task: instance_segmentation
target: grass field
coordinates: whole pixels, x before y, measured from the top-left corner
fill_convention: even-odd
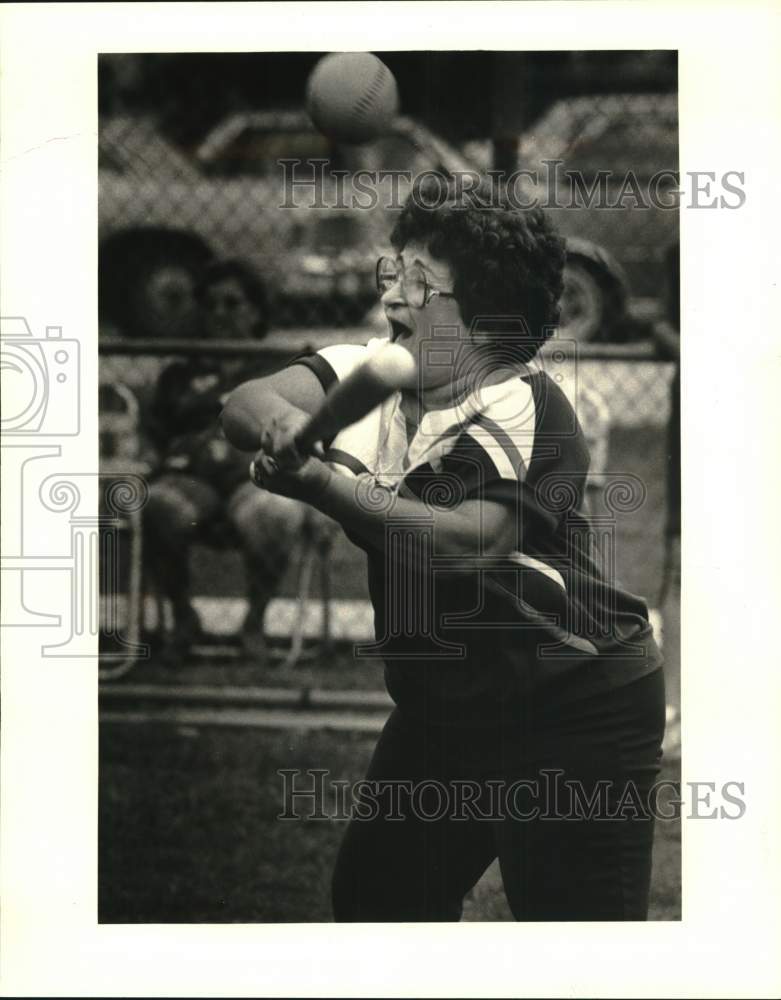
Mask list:
[[[332,774],[352,782],[362,777],[375,740],[364,735],[295,729],[243,731],[104,724],[101,736],[101,784],[99,850],[99,921],[141,923],[262,922],[321,922],[330,920],[330,871],[346,822],[340,819],[281,822],[276,818],[284,806],[280,768],[328,768]],[[673,822],[657,823],[651,920],[680,920],[680,825]],[[466,902],[464,920],[511,920],[495,865],[491,867]],[[676,764],[666,763],[663,777],[678,780]]]

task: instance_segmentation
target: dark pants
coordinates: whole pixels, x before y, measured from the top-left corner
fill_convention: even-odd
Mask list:
[[[658,776],[665,717],[663,673],[659,671],[601,696],[564,705],[538,697],[524,721],[480,730],[426,725],[396,709],[387,722],[370,763],[367,781],[389,783],[371,787],[362,804],[364,816],[380,809],[374,818],[351,820],[338,855],[333,882],[333,913],[336,921],[457,921],[461,918],[463,898],[497,856],[509,905],[516,920],[645,920],[647,915],[654,823],[647,805],[649,791]]]

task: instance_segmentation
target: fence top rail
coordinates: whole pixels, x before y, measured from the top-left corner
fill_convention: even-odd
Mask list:
[[[289,337],[276,336],[262,341],[187,339],[154,339],[106,337],[100,339],[98,345],[99,354],[109,356],[192,356],[237,357],[264,357],[270,359],[287,359],[298,353],[317,350],[330,344],[341,343],[364,343],[375,334],[365,331],[346,330],[342,331],[309,331],[305,334],[291,332]],[[628,361],[664,361],[651,341],[644,341],[630,344],[578,344],[577,353],[581,360]]]

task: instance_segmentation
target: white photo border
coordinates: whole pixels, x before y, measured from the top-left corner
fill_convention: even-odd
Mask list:
[[[97,470],[97,54],[107,52],[459,49],[678,49],[681,177],[689,170],[744,171],[746,199],[740,210],[682,211],[683,647],[684,780],[744,781],[747,811],[739,821],[683,822],[683,920],[661,924],[97,926],[97,680],[95,659],[45,660],[35,629],[3,628],[2,823],[2,992],[24,995],[604,996],[756,996],[777,992],[780,890],[777,723],[781,689],[773,631],[779,595],[777,554],[771,550],[778,505],[777,440],[779,236],[771,221],[778,157],[780,17],[772,3],[573,2],[462,3],[259,3],[7,4],[2,11],[2,313],[25,318],[37,338],[50,326],[81,343],[81,433],[60,440],[62,471],[87,474]],[[14,523],[4,521],[4,551],[14,550]]]

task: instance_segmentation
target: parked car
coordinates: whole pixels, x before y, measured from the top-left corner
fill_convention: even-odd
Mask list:
[[[165,139],[149,119],[114,117],[102,121],[99,135],[101,315],[104,325],[147,336],[187,336],[195,318],[193,290],[198,271],[211,257],[245,257],[268,282],[273,326],[317,327],[360,323],[375,303],[374,258],[384,248],[392,220],[381,206],[374,210],[280,206],[290,201],[280,159],[328,159],[330,167],[353,173],[360,169],[466,171],[489,167],[489,144],[469,143],[466,156],[410,118],[398,118],[390,135],[364,147],[335,146],[313,128],[304,111],[234,113],[215,126],[195,149],[186,152]],[[655,210],[634,212],[580,206],[553,211],[569,246],[562,307],[562,335],[585,341],[626,341],[639,335],[653,318],[661,288],[660,263],[664,250],[677,234],[677,212]],[[556,102],[520,140],[519,166],[544,173],[543,160],[561,158],[565,169],[580,171],[588,185],[598,170],[610,168],[616,177],[631,168],[641,181],[654,171],[677,161],[676,103],[670,95],[631,95],[612,97],[577,98]],[[336,203],[333,181],[326,177],[316,183],[326,205]],[[548,195],[538,184],[536,192],[543,201]],[[403,199],[407,187],[401,183],[397,200]]]
[[[578,340],[620,342],[650,335],[651,326],[662,307],[665,252],[678,238],[679,216],[677,208],[637,207],[628,193],[622,207],[606,207],[619,203],[622,186],[631,172],[642,192],[647,192],[651,177],[663,171],[678,172],[678,120],[676,95],[651,93],[580,96],[555,101],[519,138],[517,167],[538,178],[536,185],[527,177],[521,190],[526,199],[535,198],[549,210],[568,243],[569,258],[562,304],[562,325]],[[587,191],[599,185],[599,171],[608,172],[601,205],[596,198],[590,205],[567,181],[565,170],[580,175]],[[491,150],[488,142],[471,142],[465,148],[466,154],[485,168],[490,165]],[[663,201],[671,203],[670,190],[676,186],[672,176],[665,177],[658,189]],[[563,207],[552,207],[557,193]],[[550,161],[562,161],[555,171]]]
[[[396,167],[410,171],[475,169],[455,150],[420,125],[399,117],[390,135],[368,147],[335,147],[314,129],[304,112],[237,112],[215,127],[190,156],[166,140],[149,120],[121,117],[102,122],[99,139],[101,312],[105,322],[131,332],[155,336],[179,333],[188,311],[179,302],[176,321],[160,320],[159,286],[176,286],[186,300],[183,275],[195,281],[198,270],[210,257],[241,257],[253,264],[268,284],[273,326],[316,326],[358,322],[375,301],[374,259],[387,240],[389,221],[381,204],[371,210],[308,207],[282,208],[286,200],[286,181],[278,160],[328,158],[332,169],[337,166],[347,170]],[[327,174],[318,184],[326,206],[339,203]]]
[[[588,238],[607,250],[624,268],[634,299],[661,300],[665,252],[678,239],[678,209],[655,206],[648,194],[649,181],[663,171],[679,171],[677,94],[619,94],[577,98],[556,103],[521,141],[520,161],[539,165],[542,157],[562,159],[564,169],[578,172],[589,187],[595,183],[599,171],[609,171],[606,204],[616,204],[631,172],[649,207],[638,207],[627,187],[623,208],[589,207],[576,197],[576,206],[552,210],[559,228],[568,237]],[[663,179],[663,189],[667,192],[677,185],[670,175]]]
[[[564,287],[560,302],[560,332],[563,337],[581,342],[619,342],[631,339],[638,326],[629,313],[630,292],[625,272],[617,260],[602,247],[585,238],[567,237],[567,257],[564,275]]]

